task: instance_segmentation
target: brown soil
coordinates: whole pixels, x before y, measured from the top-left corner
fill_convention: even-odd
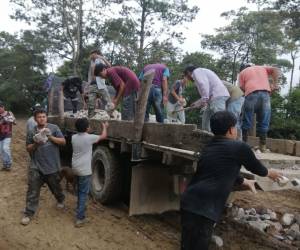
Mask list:
[[[180,233],[177,213],[168,213],[163,216],[148,216],[128,217],[126,208],[122,204],[112,207],[106,207],[89,200],[87,214],[91,222],[84,227],[79,229],[74,227],[74,210],[77,198],[67,192],[66,208],[63,212],[55,208],[55,200],[47,188],[42,188],[39,210],[33,221],[27,227],[20,225],[25,201],[28,161],[28,155],[25,150],[25,120],[20,120],[15,128],[12,147],[14,163],[12,172],[0,172],[1,189],[0,194],[0,250],[13,249],[60,249],[64,250],[83,249],[179,249]],[[224,249],[295,249],[286,244],[281,245],[278,241],[231,221],[222,222],[217,228],[217,234],[223,238],[225,244]],[[273,209],[278,212],[300,212],[300,192],[292,191],[261,193],[254,196],[248,192],[241,192],[236,194],[236,203],[244,207],[256,207],[263,206]]]

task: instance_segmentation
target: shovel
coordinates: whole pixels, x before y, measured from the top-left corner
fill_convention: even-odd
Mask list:
[[[173,114],[183,111],[186,111],[194,109],[200,108],[202,107],[187,107],[185,108],[184,108],[177,110],[172,111],[172,115]]]

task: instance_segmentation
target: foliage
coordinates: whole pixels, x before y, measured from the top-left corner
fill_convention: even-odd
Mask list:
[[[43,97],[42,83],[46,67],[46,60],[42,53],[44,48],[34,35],[34,34],[29,31],[25,31],[20,38],[17,37],[4,32],[0,32],[0,86],[1,100],[5,102],[9,108],[16,112],[23,112],[31,107],[33,103],[42,101]]]

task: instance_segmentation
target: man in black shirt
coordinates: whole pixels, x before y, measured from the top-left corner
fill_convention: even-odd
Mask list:
[[[72,106],[73,110],[73,114],[77,113],[78,101],[77,92],[79,92],[82,98],[83,103],[84,107],[86,107],[83,90],[82,84],[82,80],[78,77],[69,77],[71,78],[67,78],[63,83],[62,81],[62,89],[64,96],[65,99],[71,99]]]
[[[214,225],[220,218],[231,190],[235,184],[241,184],[250,187],[252,183],[240,176],[240,169],[242,165],[251,172],[260,176],[266,176],[277,182],[282,175],[273,170],[268,170],[255,156],[252,150],[246,143],[236,140],[237,136],[236,119],[234,115],[227,111],[221,111],[214,114],[211,118],[210,123],[211,129],[215,136],[209,144],[204,148],[200,161],[199,159],[197,170],[186,190],[182,195],[181,202],[181,213],[182,237],[181,248],[185,250],[204,250],[208,249]]]

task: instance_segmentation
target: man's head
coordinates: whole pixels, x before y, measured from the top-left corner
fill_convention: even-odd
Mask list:
[[[89,129],[89,122],[87,118],[80,118],[76,120],[75,125],[76,129],[79,133],[83,133],[88,131]]]
[[[38,109],[34,111],[34,118],[37,123],[38,126],[45,126],[47,123],[47,114],[45,110],[43,109]]]
[[[90,53],[90,60],[95,61],[95,60],[97,57],[97,56],[101,55],[101,52],[99,50],[95,49],[96,50],[92,50]]]
[[[188,66],[184,69],[183,73],[185,77],[189,80],[193,81],[192,75],[193,71],[197,68],[195,66],[191,65],[189,66]]]
[[[94,71],[94,75],[97,76],[99,76],[103,78],[107,78],[107,69],[109,67],[105,65],[100,63],[101,64],[96,64]]]
[[[249,67],[253,66],[253,64],[251,63],[242,63],[240,66],[240,72]]]
[[[236,139],[237,137],[237,130],[236,126],[237,120],[233,113],[226,111],[221,111],[217,112],[212,116],[210,120],[210,124],[211,130],[215,136],[224,136],[231,139]]]
[[[0,103],[0,114],[4,113],[5,111],[5,106],[3,102],[1,100]]]

